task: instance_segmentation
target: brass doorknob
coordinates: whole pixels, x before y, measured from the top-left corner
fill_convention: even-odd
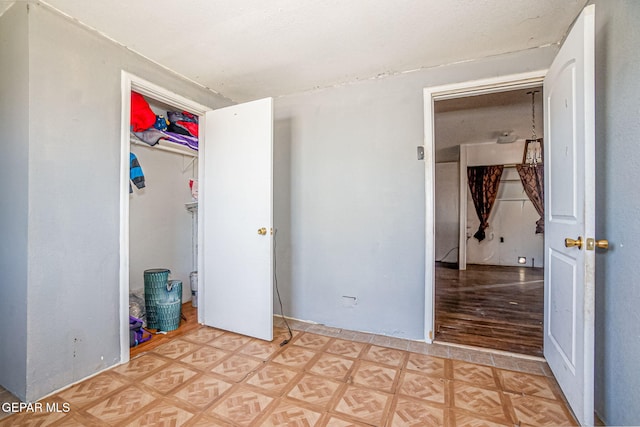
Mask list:
[[[259,229],[258,230],[258,234],[261,235],[266,235],[267,231],[268,230],[264,227],[263,227]]]
[[[586,250],[593,251],[596,247],[602,249],[607,250],[609,246],[609,244],[608,240],[604,239],[600,240],[596,240],[593,238],[587,238],[586,243]]]
[[[581,249],[583,243],[582,238],[580,235],[577,240],[576,240],[569,238],[565,238],[565,247],[569,248],[570,247],[578,247],[578,249]]]

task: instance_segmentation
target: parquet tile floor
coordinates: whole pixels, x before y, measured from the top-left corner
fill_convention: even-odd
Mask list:
[[[547,426],[576,425],[553,378],[544,362],[496,354],[402,340],[308,324],[297,323],[290,343],[282,347],[278,344],[289,335],[278,318],[273,342],[269,343],[203,326],[198,327],[132,358],[131,362],[111,369],[49,397],[44,401],[70,405],[69,413],[19,413],[0,419],[0,426],[211,426],[239,427],[268,426],[308,427],[385,426]]]

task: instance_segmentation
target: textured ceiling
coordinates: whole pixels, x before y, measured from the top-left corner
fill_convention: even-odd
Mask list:
[[[179,73],[236,101],[245,101],[267,96],[278,96],[408,71],[542,46],[559,42],[587,0],[247,0],[191,0],[183,2],[164,0],[122,0],[100,1],[74,0],[45,0],[47,4],[93,28],[135,51]]]

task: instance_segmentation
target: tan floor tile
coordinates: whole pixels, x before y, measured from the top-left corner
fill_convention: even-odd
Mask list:
[[[157,401],[150,407],[145,410],[142,415],[136,418],[125,426],[130,427],[144,426],[155,427],[177,427],[182,426],[191,419],[193,418],[194,414],[181,408],[174,406],[171,402],[163,401]]]
[[[502,380],[503,389],[506,391],[512,392],[520,394],[524,394],[551,399],[557,399],[546,377],[518,372],[501,370],[498,373]]]
[[[245,336],[229,332],[226,332],[208,343],[210,345],[224,350],[233,352],[238,349],[252,340],[252,338]]]
[[[398,394],[404,395],[423,400],[441,404],[445,404],[446,400],[446,387],[445,380],[442,378],[433,377],[415,373],[415,372],[405,371],[402,375],[397,391]]]
[[[74,409],[81,408],[98,400],[120,388],[126,385],[127,383],[118,379],[114,374],[104,373],[80,383],[58,394],[58,397],[72,405]]]
[[[382,365],[367,361],[361,361],[351,375],[351,379],[352,383],[366,387],[391,393],[394,389],[395,383],[399,373],[398,370],[390,367],[386,367]]]
[[[225,399],[223,399],[220,403],[216,404],[207,411],[211,415],[221,417],[222,419],[237,423],[242,426],[247,426],[267,409],[269,405],[273,402],[274,398],[268,396],[248,389],[240,388],[230,393]]]
[[[416,371],[422,374],[427,375],[445,378],[445,359],[439,358],[432,356],[421,354],[409,353],[409,357],[407,362],[406,369]]]
[[[355,418],[363,422],[379,426],[385,425],[384,424],[391,401],[391,395],[389,394],[364,388],[353,386],[348,386],[333,409],[337,412]]]
[[[498,386],[494,377],[492,368],[487,366],[480,365],[454,360],[453,362],[453,379],[470,383],[480,387],[497,388]]]
[[[155,349],[155,353],[170,358],[174,359],[178,359],[187,354],[196,350],[200,348],[201,346],[197,344],[177,338]]]
[[[502,399],[501,392],[494,390],[484,389],[470,384],[454,381],[451,384],[453,388],[453,404],[456,408],[461,409],[470,413],[479,414],[488,418],[499,420],[503,422],[509,421],[509,416],[505,411],[504,405]]]
[[[230,355],[229,352],[216,348],[210,346],[204,345],[194,352],[188,354],[180,359],[180,361],[200,370],[207,370],[209,369],[218,362]]]
[[[326,336],[305,332],[296,338],[294,342],[295,345],[303,347],[317,351],[321,351],[327,344],[332,338]]]
[[[327,410],[343,384],[343,383],[327,378],[305,373],[296,383],[287,395],[288,398],[301,401],[322,408],[320,409]]]
[[[259,388],[268,393],[272,393],[275,395],[281,395],[283,391],[299,374],[299,372],[274,363],[267,363],[250,377],[245,383]]]
[[[390,417],[389,427],[405,427],[409,426],[422,427],[442,427],[445,423],[445,408],[428,404],[427,402],[399,397],[396,405]]]
[[[260,359],[264,361],[268,360],[281,349],[280,345],[274,339],[274,342],[269,342],[261,340],[254,339],[240,349],[240,353]]]
[[[322,416],[322,413],[303,406],[299,406],[294,403],[286,401],[280,401],[278,405],[260,422],[260,427],[278,427],[282,426],[291,427],[313,427],[317,426]]]
[[[111,424],[117,424],[131,419],[138,414],[143,413],[146,405],[156,401],[156,397],[135,386],[131,386],[88,408],[86,412],[102,421]]]
[[[517,421],[522,427],[529,426],[543,427],[546,426],[568,426],[575,425],[565,409],[560,402],[548,400],[530,396],[508,394],[507,396],[510,400],[516,416]]]
[[[340,356],[323,353],[318,360],[313,363],[307,370],[316,374],[341,381],[344,381],[349,373],[353,365],[354,361]]]
[[[190,381],[173,393],[173,396],[199,409],[203,409],[221,397],[227,391],[232,387],[233,383],[206,375],[203,375]]]
[[[322,427],[371,427],[371,424],[365,424],[347,420],[334,415],[332,415],[326,418],[328,419],[322,424]]]
[[[404,358],[407,353],[399,350],[383,347],[375,345],[371,345],[365,352],[362,357],[363,359],[372,361],[395,367],[400,367],[404,360]]]
[[[205,414],[199,416],[194,418],[191,422],[188,423],[188,427],[237,427],[233,423],[214,418]]]
[[[325,350],[325,352],[339,355],[353,358],[357,358],[361,353],[366,344],[362,343],[336,338],[331,343]]]
[[[202,326],[194,331],[188,333],[182,336],[183,339],[193,342],[197,344],[205,344],[219,336],[225,333],[224,331],[210,327],[206,326]]]
[[[56,421],[60,422],[65,419],[73,420],[68,418],[68,414],[62,412],[30,411],[24,411],[10,415],[0,421],[0,427],[25,427],[48,426],[53,425]]]
[[[218,374],[234,382],[240,382],[252,372],[258,368],[262,363],[261,361],[241,355],[235,354],[223,360],[210,369],[210,372]]]
[[[456,411],[451,411],[451,426],[454,427],[511,427],[515,426],[511,423],[500,423],[482,418],[481,414],[477,414],[473,416],[461,413],[457,413]]]
[[[303,369],[311,360],[317,356],[317,352],[293,345],[288,344],[283,351],[273,358],[273,361],[287,366],[299,369]]]
[[[157,392],[165,394],[173,390],[183,384],[189,379],[196,375],[197,371],[188,368],[180,364],[172,364],[144,379],[142,383]]]
[[[113,369],[113,372],[121,374],[125,377],[132,380],[136,380],[147,375],[155,370],[167,365],[169,365],[167,361],[151,354],[145,354],[143,355],[131,360],[127,363]]]

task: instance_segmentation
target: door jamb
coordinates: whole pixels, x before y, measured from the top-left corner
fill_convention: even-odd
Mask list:
[[[131,102],[130,94],[132,89],[141,94],[183,110],[191,112],[199,117],[199,129],[204,129],[205,113],[212,109],[175,93],[128,72],[121,70],[121,122],[120,173],[120,204],[119,235],[120,249],[119,278],[119,316],[120,346],[120,363],[127,363],[130,357],[128,316],[129,312],[129,207],[130,120]],[[204,132],[199,132],[199,155],[202,156],[205,149]],[[203,296],[204,289],[200,289],[200,284],[204,282],[200,279],[198,283],[198,306],[202,307],[200,303]],[[204,200],[200,199],[199,204],[199,221],[204,211]],[[199,181],[203,183],[204,167],[199,167]],[[201,234],[199,230],[198,235],[198,246],[202,249]],[[199,251],[197,263],[201,267],[201,251]],[[198,309],[198,321],[201,321],[202,310]]]
[[[435,252],[435,209],[434,205],[435,185],[435,144],[434,101],[439,100],[444,100],[527,88],[541,85],[548,70],[544,69],[530,72],[501,76],[497,77],[424,88],[423,92],[424,100],[424,128],[425,200],[426,205],[425,214],[425,311],[424,315],[425,339],[426,343],[432,343],[435,338],[435,270],[434,266]],[[464,224],[460,224],[460,239],[464,239],[467,231],[463,228]],[[461,200],[460,207],[462,215],[463,204]],[[459,251],[463,251],[463,245],[459,245]]]

